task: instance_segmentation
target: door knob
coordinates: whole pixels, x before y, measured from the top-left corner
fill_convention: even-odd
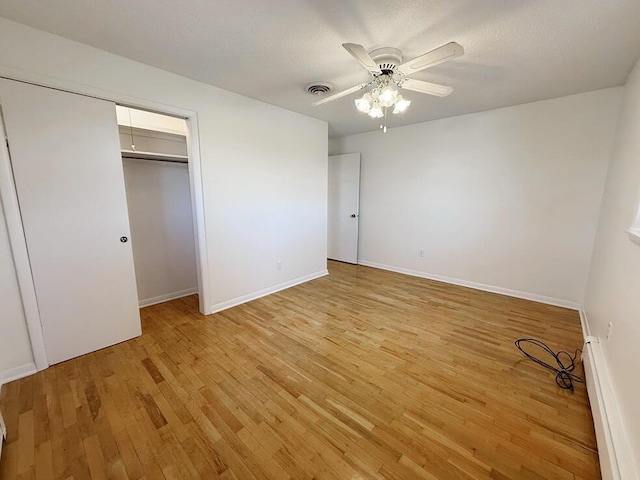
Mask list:
[[[121,238],[120,236],[120,240],[122,243],[126,243],[128,240],[128,238],[126,236],[122,236]]]
[[[354,213],[355,214],[351,214],[350,217],[352,218],[356,218],[358,215]]]

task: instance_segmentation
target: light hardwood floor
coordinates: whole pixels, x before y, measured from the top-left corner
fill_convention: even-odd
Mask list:
[[[557,387],[552,374],[522,357],[512,343],[518,336],[542,338],[556,349],[575,349],[582,345],[577,312],[364,267],[329,262],[331,275],[208,317],[198,314],[196,296],[142,309],[144,336],[58,365],[4,387],[0,401],[8,426],[8,437],[0,463],[0,479],[127,478],[318,479],[508,479],[592,479],[600,477],[592,422],[584,384],[572,394]]]

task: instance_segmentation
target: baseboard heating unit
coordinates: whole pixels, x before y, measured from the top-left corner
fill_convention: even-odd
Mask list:
[[[617,407],[614,392],[611,386],[601,346],[597,337],[586,336],[582,355],[585,374],[585,379],[595,427],[602,478],[606,480],[639,480],[637,474],[634,458],[625,434],[624,426]]]

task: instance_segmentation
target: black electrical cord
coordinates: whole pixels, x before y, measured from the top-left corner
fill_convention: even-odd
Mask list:
[[[575,362],[579,352],[582,352],[578,348],[573,356],[568,352],[562,350],[556,353],[547,345],[540,340],[529,338],[520,338],[515,341],[515,346],[528,358],[538,364],[556,373],[556,382],[559,387],[574,392],[573,382],[584,383],[583,379],[571,373],[575,368]],[[557,367],[553,366],[530,354],[523,348],[522,343],[531,344],[541,349],[547,353],[555,360]]]

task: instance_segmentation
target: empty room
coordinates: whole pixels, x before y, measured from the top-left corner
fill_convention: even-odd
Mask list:
[[[483,479],[640,480],[640,387],[634,376],[640,369],[640,7],[638,0],[436,0],[386,1],[344,0],[148,1],[2,0],[0,12],[0,479],[223,479],[227,480],[304,479]]]

